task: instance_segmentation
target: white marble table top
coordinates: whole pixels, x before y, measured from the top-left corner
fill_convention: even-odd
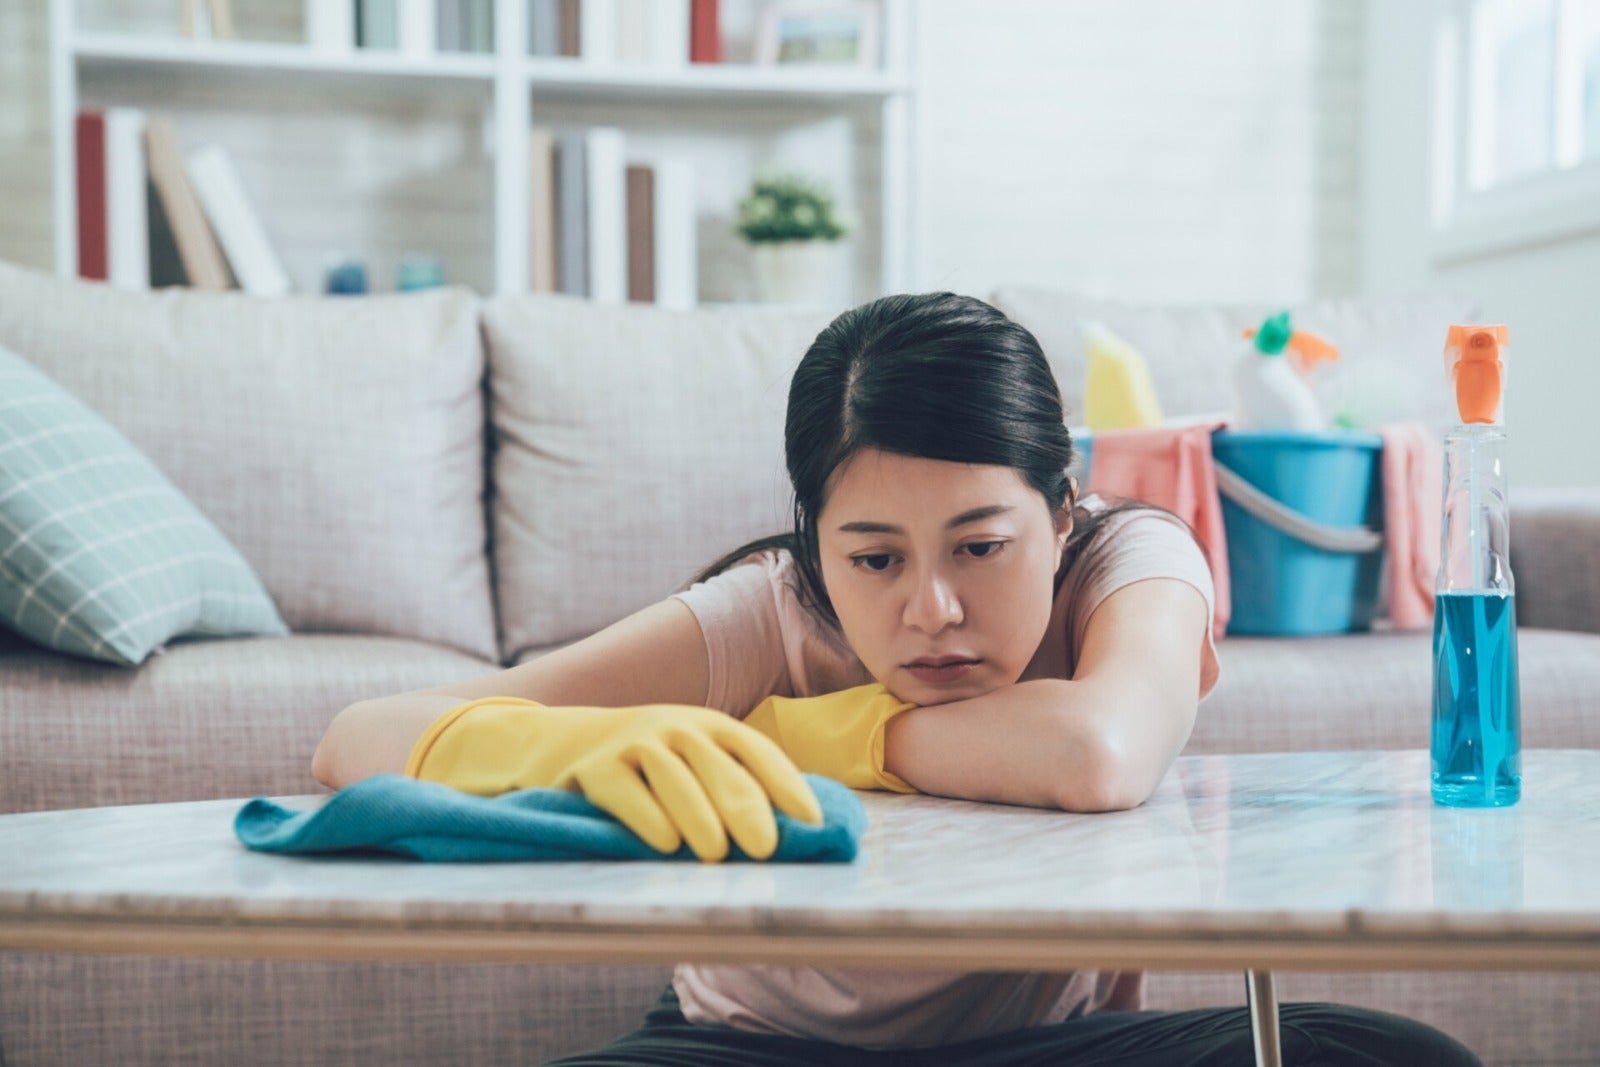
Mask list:
[[[404,859],[279,856],[249,851],[234,837],[231,820],[245,799],[0,815],[0,947],[205,954],[504,960],[670,961],[680,959],[983,968],[1203,967],[1600,969],[1600,750],[1526,751],[1522,801],[1508,809],[1448,810],[1430,802],[1426,752],[1316,753],[1181,758],[1150,801],[1134,811],[1090,815],[883,793],[861,793],[871,822],[853,864],[702,864],[682,862],[428,864]],[[325,797],[274,798],[290,807],[310,809]]]

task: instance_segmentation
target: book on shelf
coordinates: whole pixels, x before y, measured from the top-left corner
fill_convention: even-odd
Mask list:
[[[304,9],[307,41],[312,50],[320,54],[335,55],[348,54],[356,44],[356,0],[307,0]]]
[[[655,302],[654,252],[654,202],[653,169],[647,165],[629,164],[627,168],[627,223],[628,301],[633,302]]]
[[[76,116],[74,128],[76,167],[77,243],[78,276],[93,280],[106,280],[108,272],[107,198],[105,148],[105,119],[102,112],[94,110],[80,110]]]
[[[654,198],[652,207],[655,302],[662,307],[685,310],[695,307],[698,301],[698,244],[694,173],[692,161],[682,158],[662,158],[654,161],[652,183]]]
[[[436,45],[440,52],[474,53],[487,53],[493,51],[493,0],[437,0],[436,25]]]
[[[577,296],[589,296],[589,275],[587,257],[587,192],[585,136],[582,130],[561,132],[556,139],[555,152],[556,174],[558,291]]]
[[[465,36],[462,16],[462,6],[452,0],[438,0],[435,9],[435,21],[434,40],[436,48],[440,53],[465,51]]]
[[[402,54],[417,57],[431,55],[436,49],[434,0],[397,0],[398,10],[398,48]]]
[[[146,115],[141,109],[114,107],[105,109],[105,141],[107,220],[107,279],[111,284],[130,289],[145,289],[150,286],[147,197],[147,170],[144,145]]]
[[[494,21],[494,0],[459,0],[465,10],[466,24],[464,32],[467,44],[467,51],[478,53],[492,53],[495,48]]]
[[[652,0],[613,0],[614,37],[615,51],[613,58],[620,64],[636,66],[649,63],[649,5]]]
[[[588,236],[589,298],[598,303],[621,303],[627,299],[627,243],[626,142],[623,130],[607,127],[592,127],[585,132]]]
[[[149,233],[149,264],[150,288],[154,289],[174,286],[185,287],[190,285],[190,279],[184,267],[173,227],[154,181],[147,176],[145,184]]]
[[[181,147],[175,127],[170,120],[160,116],[150,116],[146,122],[145,141],[150,181],[155,187],[162,206],[162,216],[170,227],[189,285],[203,289],[226,289],[231,287],[232,279],[225,259],[188,177]]]
[[[688,64],[690,57],[690,35],[691,13],[689,0],[648,0],[648,38],[647,63],[663,67],[681,67]]]
[[[242,288],[251,294],[267,296],[284,295],[290,291],[290,281],[259,217],[245,191],[232,158],[221,145],[209,144],[190,152],[186,160],[187,172],[199,201]]]
[[[611,63],[617,60],[618,16],[618,5],[615,0],[582,0],[580,7],[580,22],[579,37],[581,57],[587,62]]]
[[[356,0],[356,43],[358,47],[379,50],[392,50],[397,48],[399,40],[398,17],[398,0]]]
[[[530,185],[530,256],[529,289],[535,292],[558,292],[556,173],[555,133],[550,127],[535,126],[530,133],[530,156],[529,163]]]
[[[615,22],[616,60],[621,64],[638,66],[671,67],[687,65],[689,58],[690,9],[688,0],[615,0]]]
[[[575,57],[582,55],[582,42],[581,38],[582,24],[580,0],[559,0],[559,55]]]
[[[528,16],[528,29],[529,37],[527,48],[529,56],[546,57],[561,55],[561,7],[561,0],[530,0]]]
[[[720,26],[719,0],[690,0],[690,61],[694,63],[715,64],[722,62]]]

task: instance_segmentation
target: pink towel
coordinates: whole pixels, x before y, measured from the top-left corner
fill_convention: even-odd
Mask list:
[[[1224,527],[1211,449],[1211,433],[1221,426],[1221,422],[1174,427],[1159,427],[1096,432],[1093,437],[1087,492],[1136,498],[1176,513],[1195,531],[1209,565],[1214,585],[1213,638],[1222,639],[1231,611],[1230,584]]]
[[[1434,585],[1440,560],[1440,514],[1442,499],[1442,448],[1433,434],[1420,424],[1396,423],[1377,428],[1383,439],[1381,470],[1383,492],[1385,545],[1388,553],[1388,615],[1394,628],[1431,627],[1434,607]],[[1092,460],[1098,462],[1098,450]]]

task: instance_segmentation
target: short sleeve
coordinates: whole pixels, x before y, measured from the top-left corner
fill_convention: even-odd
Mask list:
[[[1215,591],[1207,561],[1191,531],[1178,516],[1157,509],[1139,508],[1109,516],[1078,554],[1057,597],[1066,599],[1070,664],[1074,670],[1091,615],[1107,597],[1126,585],[1153,578],[1172,578],[1186,582],[1200,592],[1206,603],[1207,623],[1202,640],[1199,698],[1204,699],[1215,687],[1220,671],[1211,629],[1215,610]]]
[[[803,604],[790,555],[782,550],[769,550],[749,555],[729,569],[674,596],[689,607],[699,623],[707,647],[709,686],[705,705],[742,718],[768,696],[805,697],[834,692],[873,680],[834,626]]]

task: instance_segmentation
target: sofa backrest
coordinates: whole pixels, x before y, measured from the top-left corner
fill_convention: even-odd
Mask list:
[[[475,295],[461,288],[395,296],[254,298],[243,294],[170,289],[150,293],[55,277],[0,262],[0,343],[10,347],[121,430],[234,543],[258,574],[291,629],[397,635],[449,645],[492,659],[496,652],[483,505],[483,362]]]
[[[1266,316],[1287,309],[1282,305],[1166,305],[1096,298],[1067,290],[1014,284],[996,289],[990,301],[1036,335],[1056,374],[1072,426],[1083,424],[1087,358],[1082,323],[1098,320],[1138,350],[1149,365],[1164,415],[1171,417],[1230,412],[1233,402],[1231,379],[1235,360],[1245,351],[1244,328],[1258,327]],[[1398,420],[1417,420],[1435,428],[1456,420],[1441,353],[1450,324],[1473,321],[1478,309],[1472,300],[1440,296],[1415,298],[1330,298],[1288,306],[1294,326],[1321,335],[1342,350],[1338,362],[1317,367],[1311,377],[1327,415],[1352,414],[1363,427]]]
[[[782,456],[788,380],[807,347],[835,312],[753,307],[671,311],[640,304],[603,306],[559,294],[490,298],[483,309],[491,401],[495,581],[505,659],[591,633],[681,588],[700,568],[749,540],[792,528],[791,493]]]

